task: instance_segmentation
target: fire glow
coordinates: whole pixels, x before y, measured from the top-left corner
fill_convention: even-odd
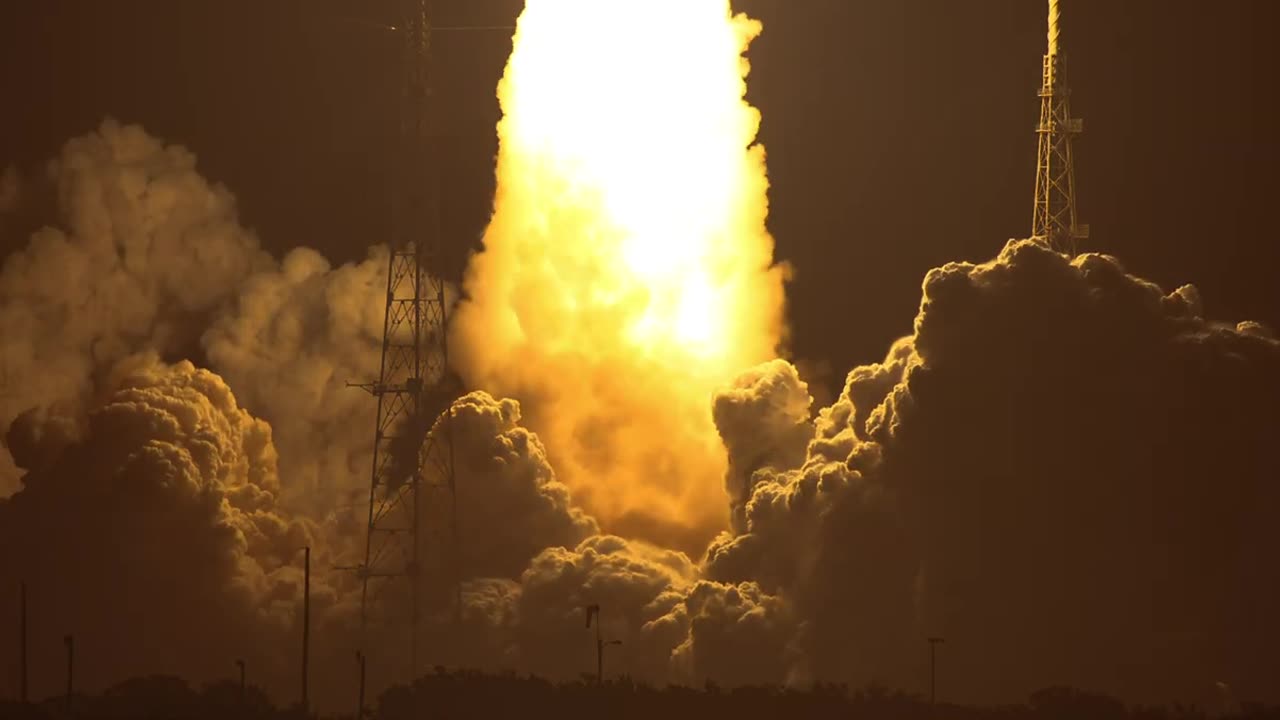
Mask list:
[[[511,57],[498,93],[502,105],[495,213],[485,237],[485,251],[474,259],[467,276],[468,301],[458,312],[456,330],[463,368],[474,386],[519,398],[574,493],[612,529],[666,542],[671,528],[705,539],[724,523],[724,453],[710,417],[710,394],[740,371],[774,356],[783,337],[783,268],[773,264],[773,242],[766,229],[767,187],[763,148],[754,144],[761,115],[744,100],[748,67],[743,54],[762,26],[732,11],[727,0],[529,0],[518,24]]]

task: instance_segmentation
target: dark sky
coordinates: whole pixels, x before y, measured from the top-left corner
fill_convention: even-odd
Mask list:
[[[1031,0],[736,0],[735,6],[765,21],[766,33],[752,49],[751,99],[764,113],[762,138],[770,153],[774,231],[780,256],[796,266],[790,313],[797,355],[839,371],[880,358],[892,339],[909,331],[925,271],[948,260],[988,260],[1009,237],[1025,235],[1030,222],[1040,61],[1044,48],[1044,3]],[[387,0],[221,0],[217,2],[29,0],[3,3],[0,17],[0,163],[34,171],[68,138],[91,130],[108,114],[196,151],[204,174],[230,187],[241,201],[243,219],[273,251],[309,244],[336,260],[355,259],[386,236],[396,123],[397,55],[393,36],[376,25],[393,16]],[[1086,134],[1077,146],[1081,215],[1094,231],[1088,247],[1117,255],[1129,270],[1170,287],[1191,281],[1202,289],[1211,318],[1254,319],[1280,326],[1280,286],[1272,281],[1279,257],[1272,209],[1280,192],[1274,36],[1280,4],[1270,1],[1068,0],[1067,46],[1075,112],[1086,119]],[[493,92],[511,44],[508,34],[459,33],[440,38],[440,101],[449,140],[447,225],[457,249],[453,273],[487,221],[498,111]],[[442,24],[510,24],[521,6],[520,0],[436,0]]]

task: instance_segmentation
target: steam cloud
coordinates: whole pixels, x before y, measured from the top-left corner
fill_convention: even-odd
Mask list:
[[[572,547],[599,531],[595,521],[571,503],[567,488],[557,481],[539,437],[520,426],[521,408],[514,400],[497,400],[481,391],[462,397],[452,406],[448,422],[452,422],[455,440],[455,471],[460,479],[458,498],[461,538],[462,566],[470,577],[519,578],[533,557],[548,547]]]
[[[269,426],[238,407],[229,388],[216,375],[183,362],[169,367],[150,355],[123,359],[104,382],[111,389],[101,405],[91,410],[74,438],[57,419],[24,413],[7,434],[14,457],[29,467],[20,492],[0,504],[0,565],[6,578],[23,578],[32,589],[33,668],[58,667],[60,648],[56,640],[64,632],[74,633],[91,667],[109,664],[116,679],[166,669],[195,678],[217,677],[229,658],[247,655],[264,678],[281,677],[280,658],[266,654],[292,624],[301,578],[295,558],[299,548],[312,543],[312,524],[283,514],[278,504],[277,458]],[[52,683],[36,683],[35,691],[52,692]],[[316,593],[322,607],[328,594],[321,586]],[[36,673],[36,679],[54,680],[51,673]]]
[[[759,470],[745,511],[746,533],[720,539],[708,553],[707,575],[721,581],[752,579],[792,600],[802,626],[796,637],[805,675],[818,679],[873,678],[918,688],[925,675],[921,637],[946,636],[952,691],[960,699],[998,700],[1056,682],[1111,691],[1136,700],[1203,697],[1221,677],[1253,698],[1272,696],[1265,647],[1280,638],[1280,624],[1267,609],[1280,600],[1280,570],[1271,559],[1280,537],[1272,518],[1280,508],[1280,463],[1271,448],[1280,426],[1280,344],[1258,324],[1222,325],[1205,321],[1198,293],[1190,286],[1168,293],[1126,273],[1115,259],[1093,254],[1070,260],[1031,242],[1011,242],[995,261],[981,265],[952,264],[928,273],[914,335],[897,343],[882,364],[854,369],[838,402],[818,414],[805,463],[793,468]],[[776,415],[762,411],[759,428],[776,424]]]
[[[428,632],[443,662],[572,678],[592,666],[594,648],[582,627],[582,605],[601,603],[604,634],[625,642],[606,662],[609,670],[659,682],[884,682],[916,689],[927,677],[922,637],[947,636],[950,686],[956,699],[1007,700],[1049,683],[1069,683],[1141,699],[1179,698],[1222,680],[1242,697],[1274,698],[1266,650],[1279,640],[1279,461],[1272,447],[1280,427],[1280,342],[1257,324],[1223,325],[1207,321],[1194,287],[1166,293],[1099,254],[1072,259],[1020,240],[987,264],[950,264],[928,273],[913,333],[895,344],[881,363],[854,369],[835,403],[812,414],[809,390],[793,365],[779,359],[756,366],[701,399],[720,439],[691,453],[698,474],[714,467],[725,483],[718,510],[731,518],[701,558],[686,556],[687,526],[639,526],[630,534],[586,512],[555,465],[556,450],[523,422],[568,442],[554,418],[560,392],[602,391],[584,414],[571,414],[575,433],[598,427],[603,459],[661,478],[684,452],[649,453],[642,438],[619,458],[625,428],[649,431],[671,411],[634,398],[671,367],[611,353],[601,366],[539,348],[548,364],[507,378],[503,360],[479,373],[532,397],[526,405],[479,391],[461,397],[444,417],[456,441],[463,576],[461,622],[432,615]],[[354,576],[330,569],[360,560],[373,407],[344,381],[373,376],[380,342],[385,250],[374,248],[366,262],[336,267],[304,248],[276,260],[240,225],[231,193],[200,178],[190,152],[109,121],[97,131],[68,143],[50,169],[60,216],[6,261],[0,275],[0,351],[13,382],[0,400],[11,493],[0,501],[0,576],[27,579],[35,602],[33,667],[55,666],[58,636],[71,630],[91,658],[80,676],[86,688],[162,669],[202,680],[225,675],[229,658],[247,657],[261,681],[279,690],[292,680],[302,544],[315,548],[313,598],[317,684],[344,697],[358,591]],[[498,248],[511,239],[501,209],[470,288],[511,259]],[[490,319],[479,299],[467,328]],[[36,694],[53,691],[50,677],[37,673]],[[3,624],[0,644],[11,645],[12,624]],[[17,612],[6,592],[0,613]]]
[[[0,324],[5,336],[0,364],[11,378],[1,405],[0,421],[11,422],[16,413],[36,405],[74,416],[83,416],[100,383],[104,369],[139,350],[154,349],[162,355],[178,354],[195,344],[210,312],[228,298],[242,278],[271,263],[255,238],[236,223],[233,198],[225,189],[209,185],[194,170],[194,156],[178,146],[165,146],[138,129],[107,122],[100,132],[70,141],[48,170],[60,211],[57,225],[38,230],[24,250],[7,257],[0,279]],[[0,489],[14,487],[16,479],[11,471],[0,482]]]
[[[385,250],[376,247],[364,263],[333,268],[313,251],[298,248],[277,263],[240,224],[231,194],[199,177],[192,154],[151,137],[140,128],[107,121],[96,132],[68,142],[50,172],[60,215],[5,262],[0,288],[5,357],[16,384],[0,401],[14,489],[0,504],[0,572],[27,580],[39,609],[33,616],[34,668],[53,666],[59,647],[47,639],[72,631],[83,653],[112,658],[110,663],[85,662],[78,674],[80,686],[91,690],[131,675],[166,670],[200,681],[224,676],[229,657],[249,660],[257,682],[279,689],[291,680],[297,636],[301,546],[313,547],[313,665],[319,704],[344,686],[359,595],[354,575],[331,570],[363,559],[363,507],[351,495],[366,491],[371,403],[345,387],[346,378],[368,376],[377,362]],[[698,568],[683,553],[600,534],[596,521],[573,504],[537,436],[521,426],[520,404],[478,392],[460,398],[444,418],[455,438],[464,571],[462,624],[432,618],[441,656],[469,665],[577,675],[584,657],[561,634],[579,624],[586,599],[605,604],[607,632],[629,641],[625,667],[642,677],[667,678],[675,649],[694,659],[684,593],[698,581]],[[714,591],[703,589],[693,615],[707,619]],[[35,694],[54,692],[52,675],[35,673]],[[741,613],[745,602],[729,592],[730,614]],[[0,610],[16,612],[13,595],[4,594]],[[210,369],[163,358],[197,358]]]

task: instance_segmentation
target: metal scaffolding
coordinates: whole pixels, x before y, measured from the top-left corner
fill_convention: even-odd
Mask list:
[[[395,27],[403,44],[404,77],[401,117],[401,137],[393,225],[388,266],[381,366],[379,380],[361,385],[377,399],[365,560],[359,569],[362,580],[361,626],[365,638],[376,609],[380,627],[403,622],[406,610],[410,648],[410,679],[419,671],[420,624],[425,600],[424,583],[428,561],[449,566],[456,555],[456,507],[453,446],[448,423],[432,428],[457,395],[457,384],[449,368],[446,331],[449,309],[439,261],[441,247],[439,129],[433,121],[430,54],[432,33],[427,0],[401,0],[402,16]],[[439,574],[457,587],[456,567],[442,567]],[[423,548],[428,541],[448,551],[430,556]]]
[[[1062,55],[1059,50],[1061,35],[1061,13],[1059,0],[1049,0],[1049,19],[1048,51],[1043,60],[1042,86],[1040,90],[1041,110],[1037,131],[1039,142],[1032,238],[1068,255],[1074,255],[1078,249],[1078,243],[1088,237],[1089,227],[1078,223],[1077,216],[1072,144],[1073,138],[1083,132],[1083,120],[1072,117],[1070,109],[1071,91],[1064,79]]]

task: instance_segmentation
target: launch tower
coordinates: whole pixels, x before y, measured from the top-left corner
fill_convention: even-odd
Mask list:
[[[1049,0],[1048,31],[1048,50],[1043,61],[1040,120],[1038,126],[1038,153],[1032,238],[1068,255],[1076,254],[1078,242],[1088,237],[1088,225],[1078,225],[1072,147],[1073,138],[1083,132],[1083,120],[1072,117],[1070,109],[1070,90],[1064,78],[1062,55],[1060,51],[1061,29],[1061,15],[1060,0]]]
[[[368,630],[376,608],[383,626],[408,621],[411,679],[418,671],[420,618],[425,599],[424,579],[429,566],[456,552],[456,508],[453,447],[447,424],[436,434],[430,430],[456,396],[456,386],[449,368],[446,334],[448,310],[445,286],[438,269],[441,241],[440,194],[437,145],[440,133],[433,123],[430,56],[432,33],[427,0],[400,0],[401,15],[395,26],[402,44],[404,74],[398,165],[386,289],[386,300],[380,376],[375,382],[360,385],[377,399],[365,560],[358,569],[362,580],[361,630]],[[428,542],[433,550],[452,545],[447,553],[427,553]]]

